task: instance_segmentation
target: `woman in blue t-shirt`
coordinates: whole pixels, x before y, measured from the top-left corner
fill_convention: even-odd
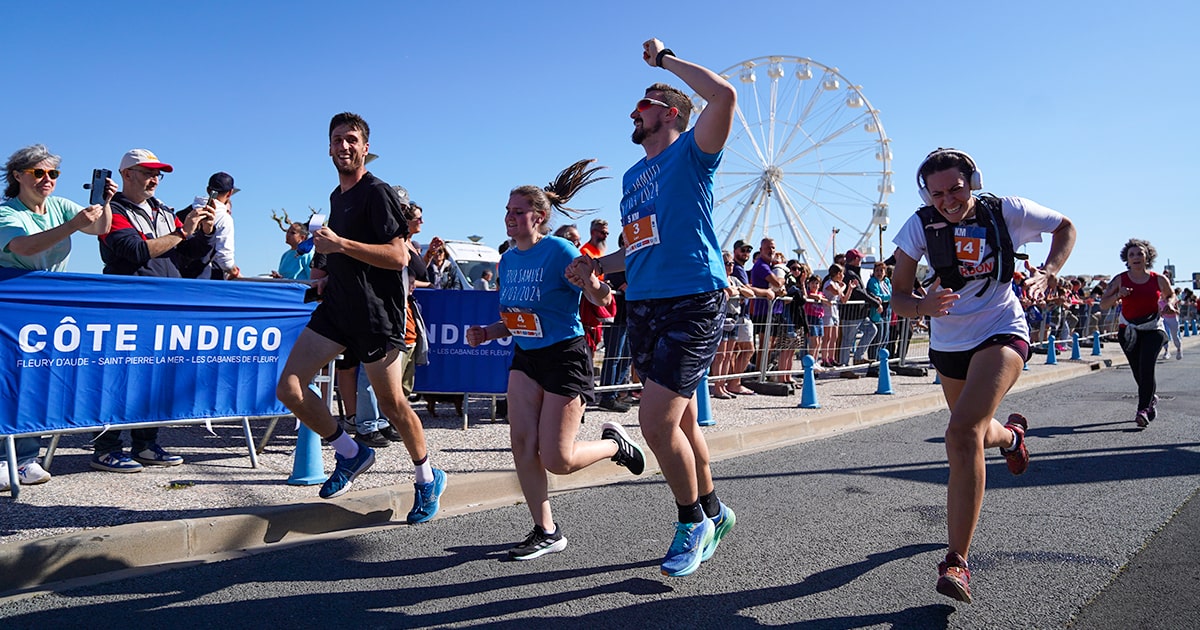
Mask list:
[[[505,214],[506,233],[516,243],[502,254],[498,276],[501,320],[485,327],[470,326],[465,341],[472,347],[511,335],[516,341],[507,392],[511,445],[517,474],[535,526],[526,539],[508,551],[512,559],[527,560],[564,549],[568,542],[554,521],[549,504],[546,472],[564,475],[609,458],[638,475],[644,470],[644,454],[618,423],[609,422],[602,425],[601,441],[575,441],[585,406],[593,398],[593,368],[579,315],[580,293],[593,303],[604,307],[612,301],[611,289],[593,274],[580,287],[567,280],[565,268],[580,254],[573,244],[562,238],[548,235],[551,208],[571,217],[577,213],[564,205],[582,188],[595,181],[599,167],[588,167],[593,160],[580,160],[560,173],[548,187],[522,186],[511,191]]]

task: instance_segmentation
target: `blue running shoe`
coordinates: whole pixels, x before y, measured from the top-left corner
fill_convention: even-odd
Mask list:
[[[722,538],[732,529],[736,522],[736,516],[733,510],[729,508],[724,504],[720,503],[720,511],[718,515],[710,519],[714,526],[714,534],[711,541],[703,550],[701,560],[706,561],[710,559],[713,555]]]
[[[414,483],[415,489],[414,505],[407,517],[407,523],[411,525],[426,522],[434,518],[439,508],[439,500],[444,491],[447,481],[447,475],[443,470],[433,468],[434,481],[427,483]]]
[[[355,478],[374,464],[375,460],[375,453],[372,448],[359,444],[359,451],[356,456],[347,459],[335,454],[336,465],[334,471],[322,486],[319,492],[321,498],[330,499],[341,495],[349,490]]]
[[[676,523],[676,532],[671,545],[661,565],[661,570],[664,575],[676,577],[686,576],[694,572],[701,565],[703,549],[711,543],[715,528],[711,519],[706,518],[699,523]]]

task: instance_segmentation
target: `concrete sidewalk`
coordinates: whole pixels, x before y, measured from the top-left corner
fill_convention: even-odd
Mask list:
[[[199,427],[162,430],[161,443],[185,456],[186,465],[129,475],[93,472],[88,467],[89,450],[86,436],[66,436],[60,444],[50,484],[24,487],[19,501],[0,500],[0,592],[11,592],[70,579],[156,564],[200,562],[232,552],[301,541],[311,536],[352,529],[401,524],[412,502],[411,466],[402,445],[380,450],[374,467],[355,482],[355,489],[336,501],[316,499],[317,488],[286,486],[295,442],[294,429],[282,425],[260,458],[260,468],[251,469],[239,427],[218,427],[214,436]],[[716,426],[705,430],[714,461],[897,420],[945,407],[932,373],[926,377],[891,376],[892,395],[877,395],[878,379],[818,379],[816,389],[821,409],[798,409],[800,397],[741,396],[733,400],[711,402]],[[439,518],[522,502],[508,447],[507,424],[488,421],[486,404],[471,405],[471,427],[464,431],[449,405],[441,405],[436,416],[418,404],[427,432],[432,462],[450,475]],[[1117,345],[1107,344],[1098,358],[1083,350],[1082,360],[1046,365],[1046,355],[1034,355],[1015,390],[1046,386],[1125,362]],[[626,470],[606,461],[568,476],[550,478],[554,492],[630,479]],[[619,420],[638,441],[636,409],[624,415],[589,409],[580,436],[595,438],[603,421]],[[658,473],[657,465],[647,448],[647,475]],[[1185,338],[1185,353],[1200,345],[1200,337]],[[324,449],[327,471],[332,468],[332,451]],[[1031,423],[1037,424],[1036,411],[1030,410]],[[1170,369],[1172,361],[1160,364],[1160,369]],[[266,424],[254,427],[260,436]]]

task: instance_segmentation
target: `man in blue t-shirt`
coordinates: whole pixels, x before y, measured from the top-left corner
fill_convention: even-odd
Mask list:
[[[737,91],[715,72],[677,57],[656,38],[643,43],[642,58],[649,65],[670,71],[708,102],[692,130],[687,128],[693,104],[685,93],[661,82],[649,87],[630,115],[634,123],[633,141],[644,148],[646,156],[626,172],[623,179],[622,226],[625,247],[600,258],[581,257],[572,263],[572,275],[581,283],[591,274],[625,270],[628,335],[633,363],[644,385],[638,417],[644,437],[656,456],[677,505],[679,515],[675,537],[662,563],[663,574],[682,577],[695,571],[734,524],[734,514],[718,500],[709,470],[707,445],[698,425],[694,395],[714,357],[721,336],[728,282],[712,220],[713,180],[734,118]]]

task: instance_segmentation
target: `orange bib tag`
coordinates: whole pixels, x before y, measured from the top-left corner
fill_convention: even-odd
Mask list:
[[[539,338],[543,336],[542,329],[538,315],[530,311],[512,308],[501,312],[501,318],[505,325],[513,336],[522,337],[534,337]]]
[[[956,257],[960,262],[975,266],[983,263],[983,249],[986,238],[986,229],[977,226],[955,227],[955,237]]]
[[[657,244],[660,242],[657,226],[656,215],[650,214],[623,226],[623,235],[627,245],[625,251],[627,255]]]

